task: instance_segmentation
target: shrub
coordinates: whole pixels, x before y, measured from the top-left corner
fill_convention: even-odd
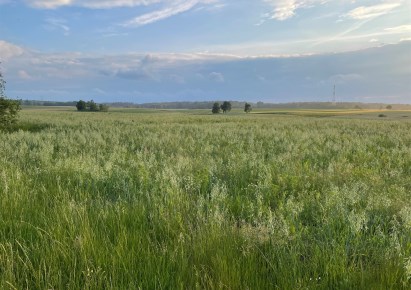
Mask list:
[[[17,121],[18,113],[21,109],[20,101],[7,99],[4,93],[5,87],[5,81],[3,80],[1,72],[0,73],[0,128],[7,128],[13,124]]]
[[[220,104],[217,102],[216,101],[213,105],[212,109],[212,113],[215,114],[216,114],[220,113],[221,109]]]
[[[252,109],[251,104],[247,103],[245,103],[244,112],[248,113],[251,112]]]

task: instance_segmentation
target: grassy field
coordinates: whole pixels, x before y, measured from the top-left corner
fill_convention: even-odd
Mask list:
[[[257,111],[247,115],[236,110],[229,114],[213,116],[207,111],[159,111],[139,109],[114,109],[108,113],[82,113],[66,108],[34,108],[21,111],[21,130],[0,134],[0,289],[411,289],[411,111],[337,111],[301,110]]]

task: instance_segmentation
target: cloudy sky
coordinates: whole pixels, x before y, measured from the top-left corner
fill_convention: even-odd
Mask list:
[[[48,100],[64,100],[93,99],[98,102],[123,101],[140,103],[161,101],[232,100],[275,102],[331,101],[334,83],[337,88],[337,100],[343,101],[383,102],[390,103],[411,103],[411,0],[379,0],[373,1],[335,0],[119,0],[0,0],[0,68],[7,82],[6,94],[13,98]]]

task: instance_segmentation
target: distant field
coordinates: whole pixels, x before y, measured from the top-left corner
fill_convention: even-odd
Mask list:
[[[254,110],[250,115],[236,109],[228,114],[211,115],[210,110],[161,110],[112,108],[108,113],[78,112],[69,107],[37,107],[22,109],[20,129],[10,133],[0,132],[0,289],[411,289],[411,111],[379,110]]]
[[[327,117],[350,118],[365,118],[370,119],[381,118],[394,119],[411,118],[411,110],[309,110],[305,109],[295,110],[289,110],[285,109],[283,110],[260,110],[253,113],[260,114],[268,114],[289,115],[309,117]]]

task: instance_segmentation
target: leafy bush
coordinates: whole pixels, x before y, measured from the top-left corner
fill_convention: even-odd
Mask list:
[[[221,106],[221,109],[223,112],[224,113],[231,111],[232,106],[230,102],[226,101],[225,100]]]
[[[244,112],[248,113],[251,112],[252,108],[251,104],[247,103],[245,103],[244,110]]]
[[[215,114],[216,114],[220,113],[221,109],[220,104],[217,102],[216,101],[213,105],[212,109],[212,113]]]
[[[2,76],[1,71],[0,73],[0,129],[3,128],[7,128],[13,124],[17,122],[18,113],[21,109],[20,101],[16,100],[7,99],[4,93],[5,87],[5,82]]]

